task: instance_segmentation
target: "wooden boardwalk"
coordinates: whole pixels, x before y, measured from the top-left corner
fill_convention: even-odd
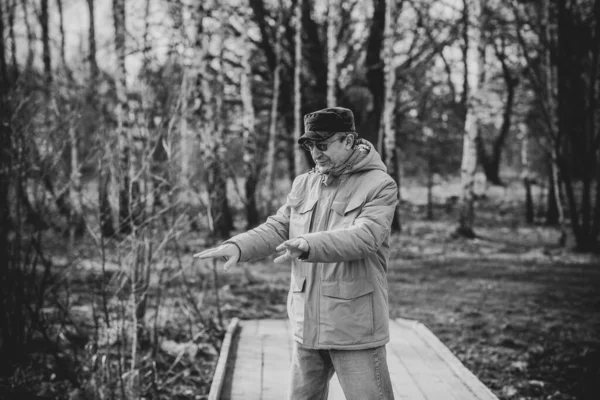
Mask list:
[[[285,400],[287,392],[292,343],[287,320],[250,320],[239,322],[239,329],[230,326],[230,332],[226,338],[208,400]],[[387,346],[388,365],[396,399],[425,400],[498,400],[496,396],[482,383],[423,325],[415,321],[400,319],[389,322],[391,339]],[[329,400],[345,400],[344,395],[334,374],[330,387]]]

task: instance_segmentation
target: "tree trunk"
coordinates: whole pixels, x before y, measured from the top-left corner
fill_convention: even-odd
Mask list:
[[[337,0],[328,0],[327,19],[327,59],[328,63],[327,74],[327,107],[335,107],[337,104],[336,88],[337,90],[337,77],[338,73],[337,68],[337,28],[336,24],[339,19],[339,15],[338,11],[339,5]]]
[[[40,23],[42,31],[43,61],[45,81],[46,83],[46,90],[49,94],[50,89],[53,79],[52,73],[51,56],[49,35],[48,6],[48,0],[41,0],[41,6],[39,18]]]
[[[99,74],[99,70],[97,62],[96,54],[97,50],[96,45],[95,15],[95,5],[94,0],[87,0],[88,8],[89,21],[90,21],[88,29],[88,59],[90,67],[90,75],[92,83],[92,87],[94,87],[98,79]]]
[[[188,98],[189,94],[188,83],[188,76],[189,72],[184,64],[182,74],[181,90],[180,131],[180,145],[181,169],[179,179],[180,198],[184,204],[188,204],[191,199],[191,194],[190,179],[192,154],[194,147],[194,137],[193,133],[188,126]]]
[[[388,172],[397,184],[398,196],[400,192],[400,174],[399,167],[400,150],[396,142],[396,133],[394,127],[394,117],[396,98],[394,89],[396,77],[395,74],[395,67],[393,63],[394,27],[395,25],[392,20],[393,10],[393,0],[386,0],[385,16],[384,21],[384,34],[381,58],[384,63],[384,90],[385,101],[383,111],[383,127],[385,146],[385,159]],[[391,227],[392,231],[397,232],[401,231],[400,212],[400,205],[398,204],[395,211]]]
[[[79,237],[83,235],[85,226],[85,222],[83,217],[81,177],[79,161],[79,142],[76,130],[72,122],[69,127],[70,162],[70,171],[71,173],[69,185],[70,216],[69,221],[69,237],[71,241],[71,244],[73,244],[75,237]]]
[[[296,29],[295,40],[295,55],[294,78],[294,141],[293,145],[294,157],[294,168],[295,176],[301,175],[302,173],[306,172],[307,168],[306,158],[302,148],[297,143],[303,131],[302,101],[301,84],[301,76],[303,60],[302,53],[302,30],[303,8],[303,2],[308,0],[297,0],[295,12],[295,25]]]
[[[12,0],[9,5],[8,16],[8,24],[10,42],[11,54],[12,78],[16,81],[19,75],[19,70],[17,60],[16,38],[14,27],[14,23],[16,7],[16,0]]]
[[[117,132],[119,154],[120,158],[119,163],[120,171],[119,194],[119,231],[123,233],[129,233],[133,231],[133,224],[132,211],[133,207],[132,200],[133,185],[132,178],[132,142],[131,133],[127,121],[128,111],[125,58],[126,56],[126,23],[125,0],[113,0],[113,12],[115,35],[115,47],[117,58],[117,62],[115,74],[115,82],[118,104],[116,108]]]
[[[209,48],[210,39],[208,33],[204,31],[204,18],[206,14],[205,4],[199,3],[197,7],[196,65],[198,72],[197,82],[200,86],[198,93],[200,100],[200,133],[205,146],[204,156],[207,174],[208,210],[208,222],[212,234],[211,241],[216,243],[229,237],[230,232],[233,228],[233,220],[229,208],[227,193],[227,184],[223,168],[222,151],[224,130],[223,119],[223,99],[224,81],[223,68],[218,68],[216,77],[209,75],[207,52]],[[222,52],[223,48],[222,44],[224,31],[217,33],[221,42],[216,47]],[[222,53],[218,56],[218,66],[222,66]],[[215,90],[211,89],[211,82],[216,82],[213,86]]]
[[[521,162],[523,170],[522,173],[522,177],[525,190],[525,221],[530,224],[534,223],[534,215],[535,217],[531,185],[531,175],[529,161],[529,133],[525,124],[520,124],[521,146]]]
[[[511,127],[511,122],[514,106],[515,94],[518,83],[518,78],[514,77],[513,73],[507,63],[506,58],[505,49],[500,50],[496,48],[496,54],[501,63],[507,92],[506,101],[504,107],[502,124],[499,133],[493,142],[491,156],[487,151],[482,137],[479,138],[477,145],[479,158],[488,182],[494,185],[504,186],[504,184],[499,176],[501,159],[502,152]]]
[[[270,119],[268,145],[267,158],[266,176],[265,180],[266,184],[266,207],[265,214],[270,215],[273,211],[273,205],[275,198],[275,177],[276,155],[277,133],[279,114],[279,105],[281,82],[282,60],[282,30],[283,10],[282,3],[280,0],[279,5],[279,20],[275,42],[275,68],[273,72],[273,81],[272,98]]]
[[[558,225],[559,221],[559,215],[556,195],[554,174],[553,173],[553,166],[549,164],[548,173],[548,183],[547,200],[545,218],[545,224],[551,226]]]
[[[144,66],[147,65],[150,60],[149,53],[150,55],[149,29],[150,31],[150,8],[151,0],[146,0],[144,14],[144,22],[143,45],[143,50],[142,48],[143,56],[143,60]]]
[[[116,232],[114,228],[114,224],[112,214],[112,210],[109,199],[109,192],[112,179],[110,170],[107,166],[105,167],[102,162],[100,165],[98,189],[99,201],[100,230],[103,237],[108,238],[112,237]]]
[[[29,12],[27,0],[22,0],[21,3],[23,14],[24,15],[23,19],[25,23],[27,35],[27,40],[28,48],[26,61],[25,66],[25,71],[30,71],[32,67],[34,60],[34,51],[35,39],[32,28],[30,23],[29,18],[30,13]]]
[[[464,68],[468,70],[467,77],[468,99],[463,138],[463,153],[461,167],[461,190],[459,224],[455,233],[464,237],[475,238],[474,225],[475,212],[474,207],[474,187],[477,162],[477,150],[476,145],[479,133],[478,111],[479,105],[479,93],[482,76],[482,63],[481,54],[478,50],[481,39],[481,13],[482,3],[486,0],[463,0],[464,8],[463,12],[468,14],[464,21],[468,24],[468,34],[464,37],[467,41],[465,44],[467,57],[464,61]]]
[[[63,68],[67,69],[66,54],[65,50],[66,44],[65,42],[66,38],[64,28],[64,21],[63,4],[62,0],[56,0],[58,8],[59,14],[59,19],[60,41],[60,56]]]
[[[256,192],[258,181],[258,173],[260,166],[258,155],[258,144],[251,82],[252,78],[252,72],[249,59],[252,48],[249,44],[250,43],[245,37],[245,41],[248,45],[242,56],[242,65],[243,69],[241,73],[240,81],[243,110],[243,120],[242,118],[243,132],[244,153],[243,155],[246,179],[245,184],[245,201],[247,224],[247,230],[259,225],[260,217],[257,207]]]
[[[0,3],[0,33],[2,36],[0,39],[0,80],[2,83],[2,89],[3,89],[2,93],[4,93],[4,87],[8,81],[8,75],[6,59],[6,46],[4,38],[4,29],[5,31],[4,22],[4,8],[3,3]]]
[[[433,173],[434,167],[434,157],[430,154],[428,157],[428,167],[427,174],[428,172],[427,189],[427,220],[431,221],[434,219],[433,206],[433,187],[434,181],[433,183],[434,171]]]
[[[367,49],[365,61],[366,74],[369,90],[373,99],[373,107],[368,117],[368,130],[363,136],[374,144],[383,158],[385,158],[384,140],[382,136],[381,124],[385,90],[384,85],[384,80],[383,61],[381,58],[381,51],[383,42],[385,19],[385,0],[373,0],[373,15],[367,43]]]

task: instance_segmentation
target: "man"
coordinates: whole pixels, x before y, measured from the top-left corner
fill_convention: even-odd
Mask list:
[[[229,260],[224,264],[226,269],[236,263],[263,258],[277,251],[286,251],[275,259],[276,264],[291,261],[291,281],[287,307],[294,339],[289,400],[319,400],[327,398],[330,379],[335,371],[347,400],[394,399],[386,361],[385,344],[389,341],[387,279],[390,228],[397,200],[397,186],[388,174],[380,156],[369,142],[358,138],[351,110],[334,106],[304,116],[305,133],[298,141],[310,153],[316,164],[315,169],[296,178],[284,206],[259,227],[229,239],[219,247],[196,254],[198,258],[223,257]]]

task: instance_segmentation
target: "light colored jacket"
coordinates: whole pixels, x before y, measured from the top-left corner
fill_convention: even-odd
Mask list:
[[[287,307],[294,338],[305,347],[316,349],[364,349],[383,345],[389,341],[389,319],[387,273],[390,228],[398,197],[396,184],[388,174],[380,156],[372,147],[368,155],[327,186],[322,183],[322,175],[312,171],[299,176],[294,181],[285,205],[259,227],[234,237],[228,241],[236,244],[241,250],[240,262],[263,258],[275,252],[275,248],[285,240],[298,237],[304,238],[311,248],[305,261],[292,260],[291,281]]]

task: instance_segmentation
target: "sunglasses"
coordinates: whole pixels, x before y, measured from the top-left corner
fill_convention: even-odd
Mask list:
[[[319,151],[323,152],[327,151],[329,145],[333,143],[337,140],[339,139],[340,141],[344,139],[344,137],[334,136],[332,140],[317,141],[307,140],[302,143],[302,147],[307,151],[311,151],[316,147]]]

